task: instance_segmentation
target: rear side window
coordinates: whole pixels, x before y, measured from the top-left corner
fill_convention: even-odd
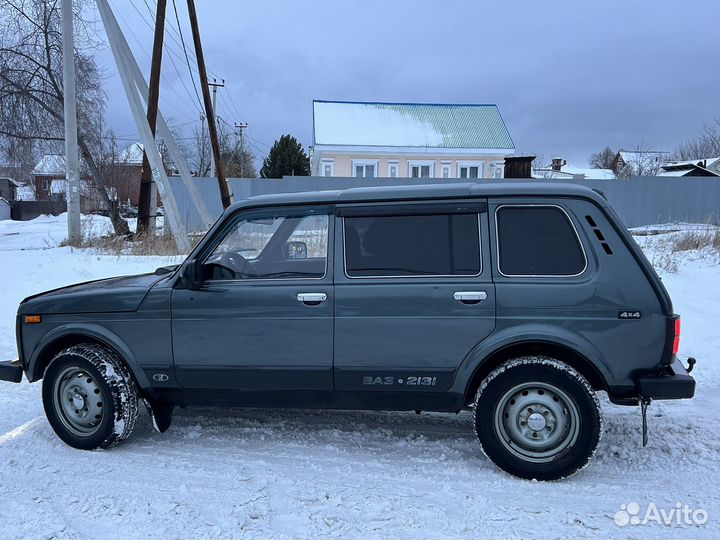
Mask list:
[[[478,214],[462,214],[412,215],[393,216],[344,217],[344,231],[346,272],[349,277],[468,275],[478,275],[481,270]]]
[[[508,276],[559,276],[576,275],[582,272],[586,266],[585,255],[574,228],[568,216],[561,208],[553,206],[500,206],[496,213],[499,267],[501,273]]]

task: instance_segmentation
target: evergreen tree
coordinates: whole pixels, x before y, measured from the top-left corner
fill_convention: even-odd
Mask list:
[[[295,137],[288,135],[282,135],[273,145],[268,155],[264,160],[261,170],[261,177],[266,178],[281,178],[284,176],[309,176],[311,171],[310,161],[302,146]]]

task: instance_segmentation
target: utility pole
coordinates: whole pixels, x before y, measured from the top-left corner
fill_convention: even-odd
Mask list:
[[[208,120],[208,125],[218,183],[223,208],[227,208],[232,204],[233,196],[228,183],[225,178],[221,159],[215,114],[211,101],[206,68],[204,58],[199,30],[197,17],[194,0],[187,0],[189,15],[198,67],[200,82],[202,90],[204,103]]]
[[[80,201],[79,153],[78,149],[74,51],[72,0],[62,0],[62,38],[63,72],[64,122],[66,163],[67,202],[68,224],[68,241],[70,245],[79,246],[82,240],[81,227]]]
[[[241,176],[244,176],[244,172],[245,170],[244,166],[245,154],[245,150],[243,134],[243,130],[247,128],[248,124],[245,122],[241,122],[239,123],[235,123],[234,126],[238,140],[238,147],[236,147],[236,151],[239,155],[240,161],[240,170]]]
[[[157,5],[151,68],[147,109],[147,119],[153,138],[156,133],[156,123],[158,110],[161,66],[163,45],[165,17],[167,0],[158,0]],[[156,209],[151,207],[151,203],[153,187],[152,171],[148,159],[146,150],[144,151],[140,187],[138,211],[137,233],[141,234],[150,230],[150,216],[155,217]]]
[[[216,115],[217,108],[216,106],[217,96],[217,88],[225,86],[223,78],[219,84],[214,77],[212,83],[208,82],[208,86],[211,86],[213,95],[212,98],[212,105],[213,111]],[[215,164],[215,160],[211,157],[211,171],[210,176],[215,178],[216,171]]]

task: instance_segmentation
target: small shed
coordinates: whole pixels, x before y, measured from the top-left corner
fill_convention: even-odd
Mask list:
[[[0,197],[0,221],[7,220],[11,220],[11,206],[9,202],[4,198]]]

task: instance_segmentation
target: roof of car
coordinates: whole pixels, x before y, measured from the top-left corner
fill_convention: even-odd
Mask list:
[[[292,192],[254,196],[240,200],[232,205],[230,209],[260,206],[314,203],[341,203],[381,202],[428,199],[445,199],[483,197],[531,197],[580,198],[592,200],[604,206],[608,203],[596,190],[577,184],[553,182],[484,182],[480,183],[432,184],[393,186],[376,186],[356,187],[339,190]]]

